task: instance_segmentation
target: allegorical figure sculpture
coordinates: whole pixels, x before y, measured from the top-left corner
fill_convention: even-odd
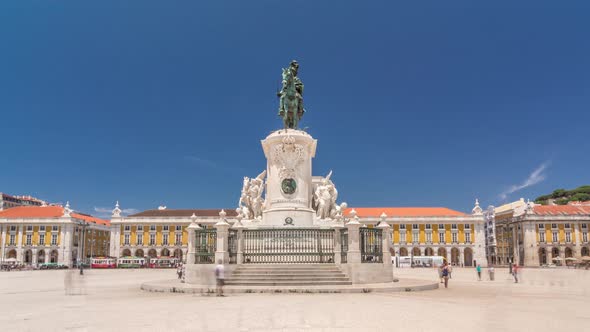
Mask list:
[[[278,95],[280,97],[279,114],[283,120],[284,128],[297,129],[299,122],[305,111],[303,107],[303,89],[304,87],[302,82],[297,75],[298,75],[299,64],[294,59],[288,68],[283,68],[282,73],[282,88]]]
[[[243,186],[239,202],[239,206],[238,208],[245,219],[257,219],[262,216],[262,210],[264,202],[262,196],[264,189],[264,178],[266,174],[266,170],[253,179],[249,179],[248,177],[244,177]]]
[[[330,218],[334,219],[339,212],[339,208],[336,204],[338,193],[334,184],[330,179],[332,172],[330,172],[316,187],[314,193],[314,207],[316,210],[316,214],[319,219],[323,219]]]

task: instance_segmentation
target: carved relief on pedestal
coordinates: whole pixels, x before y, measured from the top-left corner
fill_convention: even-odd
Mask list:
[[[282,143],[274,146],[271,151],[271,161],[279,170],[279,176],[282,195],[293,195],[297,189],[297,184],[296,180],[297,176],[297,168],[307,159],[307,153],[304,145],[295,143],[295,138],[287,134],[282,140]]]

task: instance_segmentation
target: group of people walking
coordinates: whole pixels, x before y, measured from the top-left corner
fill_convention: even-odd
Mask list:
[[[438,269],[438,274],[441,284],[444,284],[445,288],[448,288],[448,283],[449,279],[452,279],[452,273],[453,267],[445,261]],[[521,269],[516,263],[510,266],[510,273],[514,278],[514,282],[517,283],[519,282],[520,270]],[[488,270],[489,281],[495,281],[495,268],[489,265]],[[482,269],[481,264],[476,264],[476,270],[478,281],[482,281]]]

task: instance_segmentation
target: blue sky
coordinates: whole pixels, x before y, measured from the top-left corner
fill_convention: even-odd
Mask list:
[[[338,1],[338,6],[326,1],[102,1],[94,2],[60,1],[4,1],[0,3],[0,132],[2,136],[0,191],[15,194],[30,194],[55,202],[70,201],[74,209],[95,214],[111,207],[120,199],[123,208],[141,210],[165,205],[171,208],[235,207],[243,176],[256,176],[266,165],[259,141],[282,124],[276,116],[281,69],[297,58],[305,88],[306,114],[301,125],[319,141],[313,173],[323,176],[331,170],[342,199],[353,206],[443,206],[469,212],[476,197],[486,206],[589,183],[590,70],[589,5],[587,1],[453,1]]]

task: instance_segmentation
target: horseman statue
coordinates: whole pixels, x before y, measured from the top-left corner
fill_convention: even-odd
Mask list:
[[[297,129],[298,123],[302,117],[305,111],[303,107],[303,89],[304,87],[302,81],[297,77],[299,65],[294,59],[288,68],[283,68],[282,73],[282,88],[278,95],[280,98],[279,115],[283,121],[285,129]]]

